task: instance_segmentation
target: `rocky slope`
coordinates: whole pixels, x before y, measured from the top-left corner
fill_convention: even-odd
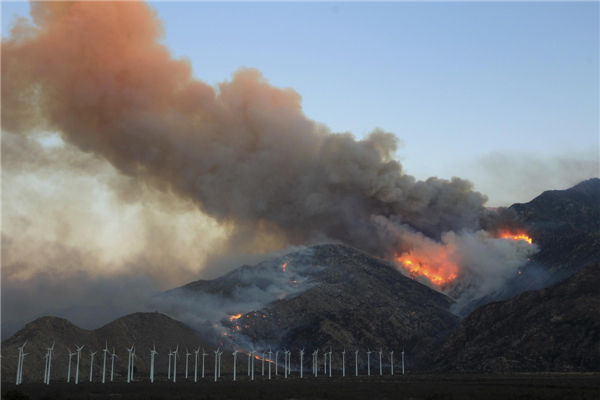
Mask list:
[[[115,379],[124,379],[127,374],[128,353],[126,349],[134,343],[137,349],[135,363],[137,379],[147,379],[149,375],[150,349],[154,343],[159,354],[155,359],[155,370],[157,375],[167,375],[169,346],[173,350],[179,345],[178,377],[182,379],[185,372],[185,351],[187,346],[191,354],[195,348],[202,347],[213,356],[207,356],[207,371],[214,372],[214,347],[201,340],[197,334],[181,323],[159,313],[134,313],[116,320],[96,330],[84,330],[74,325],[67,320],[55,317],[42,317],[28,324],[21,330],[2,342],[2,381],[13,381],[16,376],[18,348],[27,340],[25,348],[26,355],[23,373],[23,381],[43,382],[46,349],[55,341],[55,351],[53,355],[51,370],[51,381],[66,381],[68,367],[68,349],[75,352],[75,344],[85,346],[81,354],[79,382],[89,382],[91,354],[89,350],[95,351],[93,375],[95,382],[102,379],[103,351],[106,342],[111,353],[114,345],[117,357],[115,361]],[[232,370],[232,357],[222,356],[222,370]],[[72,382],[75,375],[76,357],[74,355],[71,370]],[[189,360],[190,373],[193,374],[193,356]],[[110,374],[110,362],[107,360],[107,374]]]
[[[600,282],[600,262],[585,267],[564,282],[542,290],[525,292],[507,301],[488,304],[477,309],[470,315],[435,349],[430,365],[431,369],[466,372],[568,371],[600,371]]]
[[[185,290],[200,291],[229,296],[241,287],[249,285],[266,286],[259,278],[247,279],[248,274],[266,269],[284,278],[288,275],[292,283],[299,279],[306,279],[300,285],[308,285],[306,289],[290,295],[282,293],[282,298],[271,303],[265,307],[243,315],[239,318],[226,323],[233,341],[243,346],[286,348],[294,350],[305,348],[309,355],[313,349],[361,349],[360,358],[366,360],[366,350],[382,348],[384,352],[393,349],[398,351],[404,346],[412,357],[422,356],[451,329],[458,324],[459,318],[447,311],[453,301],[446,296],[402,275],[395,267],[363,252],[343,245],[321,245],[302,252],[291,254],[281,259],[260,264],[254,267],[244,266],[214,281],[198,281],[185,286]],[[334,365],[342,361],[334,359]],[[297,363],[295,351],[293,361]]]

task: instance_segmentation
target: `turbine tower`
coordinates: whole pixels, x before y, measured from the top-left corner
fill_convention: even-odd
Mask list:
[[[153,349],[150,349],[151,353],[151,358],[150,375],[150,379],[153,384],[154,380],[154,364],[155,366],[154,359],[155,355],[157,355],[158,354],[156,350],[155,349],[155,345],[153,342]]]
[[[47,378],[47,382],[46,382],[49,386],[50,380],[51,365],[52,357],[52,353],[54,349],[55,343],[54,341],[52,347],[47,349],[48,351],[49,358],[48,359],[48,365]]]
[[[291,350],[288,350],[287,353],[288,353],[287,364],[287,368],[288,376],[291,375]]]
[[[113,381],[114,375],[114,359],[117,358],[114,346],[113,347],[113,351],[111,355],[112,364],[111,367],[111,382]]]
[[[318,377],[318,348],[314,353],[314,369],[315,377]]]
[[[188,351],[187,346],[186,348],[186,371],[185,376],[187,380],[188,378],[188,360],[189,356],[193,355]]]
[[[252,361],[251,372],[251,380],[254,380],[254,361],[255,357],[254,356],[255,351],[253,348],[251,352],[252,358],[251,356]]]
[[[198,363],[198,359],[200,348],[200,347],[196,350],[194,350],[195,356],[195,382],[197,382],[197,375]]]
[[[275,374],[277,377],[278,373],[278,355],[279,351],[278,349],[275,353]]]
[[[326,376],[327,372],[327,360],[328,354],[325,350],[324,355],[324,373]]]
[[[342,353],[343,357],[343,361],[342,365],[343,369],[343,377],[345,377],[345,350],[344,348]]]
[[[77,364],[76,375],[75,384],[78,384],[79,365],[80,360],[81,356],[81,351],[84,347],[86,345],[81,345],[83,346],[79,347],[75,344],[77,348]]]
[[[93,353],[90,349],[91,356],[90,373],[90,382],[92,382],[93,372],[93,363],[94,357],[97,352],[98,351],[94,352]]]
[[[370,376],[370,353],[372,353],[369,348],[367,353],[368,355],[368,376]]]
[[[131,369],[132,359],[132,352],[133,354],[134,345],[131,345],[133,346],[129,349],[127,349],[128,353],[128,366],[127,383],[130,383],[132,377],[131,376],[132,367]]]
[[[218,363],[219,349],[218,349],[214,351],[215,355],[215,366],[214,375],[214,379],[215,383],[217,381],[218,367]]]
[[[284,349],[284,366],[285,378],[287,378],[287,361],[288,353],[287,349]]]
[[[355,350],[355,364],[356,372],[356,376],[358,376],[358,356],[359,350],[357,350],[359,349]]]
[[[303,359],[304,349],[300,350],[300,378],[303,378]]]
[[[76,353],[72,353],[68,347],[69,356],[69,360],[68,371],[67,383],[71,382],[70,381],[71,371],[71,360],[72,356],[76,355]]]
[[[220,351],[218,356],[220,357],[218,357],[219,361],[218,372],[219,379],[221,376],[221,360],[223,352],[224,351]]]
[[[392,351],[390,352],[391,366],[391,375],[395,374],[394,373],[394,369],[393,356],[394,351]]]
[[[329,377],[333,376],[332,375],[332,350],[330,347],[329,358]]]
[[[272,355],[273,353],[271,347],[270,348],[268,353],[269,355],[268,371],[269,377],[269,381],[271,378],[271,369]]]
[[[168,355],[169,359],[168,374],[168,378],[170,381],[171,375],[171,358],[173,354],[169,346],[169,351]]]
[[[176,369],[178,353],[178,343],[176,349],[173,353],[173,382],[176,382]]]
[[[401,354],[402,354],[402,373],[404,376],[405,371],[404,358],[404,347]]]
[[[202,364],[202,378],[206,377],[205,376],[205,356],[209,354],[207,352],[206,354],[203,348],[202,350],[202,357],[203,355]]]
[[[48,365],[49,353],[48,353],[42,358],[46,360],[45,363],[44,380],[43,384],[47,384],[48,374]]]
[[[381,348],[379,353],[380,369],[380,376],[382,376],[382,350]]]
[[[131,381],[133,381],[134,367],[134,362],[136,357],[135,350],[135,346],[133,346],[133,351],[131,361]]]
[[[234,348],[234,352],[232,353],[234,357],[233,370],[233,379],[235,382],[236,378],[236,363],[238,350]]]
[[[103,368],[102,379],[102,383],[105,384],[106,368],[106,363],[107,353],[109,352],[107,346],[107,340],[105,343],[105,348],[103,351],[104,355]]]
[[[262,353],[262,376],[264,376],[265,369],[264,366],[265,360],[265,356],[266,352],[264,350]]]
[[[23,353],[21,356],[22,360],[21,365],[19,377],[19,384],[22,384],[23,371],[24,363],[24,357],[30,353]]]
[[[16,381],[16,385],[20,385],[22,378],[22,373],[24,358],[24,352],[23,350],[28,340],[25,341],[25,342],[19,349],[18,364]]]

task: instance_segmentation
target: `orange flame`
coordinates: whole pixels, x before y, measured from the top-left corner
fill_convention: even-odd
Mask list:
[[[528,242],[530,244],[532,244],[532,239],[524,233],[520,233],[514,234],[510,232],[505,232],[500,235],[500,238],[505,239],[511,239],[516,241],[520,240],[524,240]]]
[[[286,272],[286,269],[287,263],[284,263],[282,266],[283,273],[284,272]]]
[[[458,266],[454,262],[450,260],[449,254],[445,251],[440,251],[435,254],[429,253],[425,258],[410,252],[404,253],[396,258],[398,261],[403,264],[405,268],[409,270],[412,277],[425,276],[434,284],[440,287],[448,283],[456,278],[458,273]]]
[[[233,315],[229,318],[230,320],[231,321],[241,318],[242,314],[236,314],[238,315]]]

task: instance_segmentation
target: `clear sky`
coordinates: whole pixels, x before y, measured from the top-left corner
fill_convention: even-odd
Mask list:
[[[599,121],[599,2],[577,3],[258,3],[152,2],[166,27],[165,41],[176,57],[190,58],[197,77],[212,84],[227,79],[240,66],[257,67],[273,85],[295,88],[302,96],[305,113],[312,119],[325,123],[335,132],[350,131],[360,138],[376,126],[395,133],[406,144],[397,155],[408,172],[421,179],[434,175],[445,178],[457,175],[473,180],[477,189],[490,195],[490,206],[528,200],[542,189],[565,188],[580,179],[598,175]],[[28,15],[28,3],[2,3],[2,31],[4,36],[15,14]],[[540,184],[530,191],[524,190],[520,178],[524,175]]]

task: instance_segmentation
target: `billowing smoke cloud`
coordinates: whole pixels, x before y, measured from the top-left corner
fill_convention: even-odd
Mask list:
[[[92,156],[107,161],[124,176],[159,191],[192,203],[227,230],[228,244],[239,253],[326,242],[340,241],[386,258],[411,249],[417,231],[432,241],[443,241],[451,231],[465,237],[483,228],[494,232],[500,223],[511,225],[515,222],[485,208],[487,197],[473,190],[471,182],[458,178],[444,180],[433,177],[421,182],[403,173],[402,165],[393,158],[400,142],[393,134],[377,128],[360,142],[349,133],[331,133],[328,128],[307,118],[302,111],[300,95],[295,90],[272,87],[256,69],[240,69],[232,78],[213,87],[194,78],[188,61],[172,59],[167,48],[159,42],[163,29],[154,11],[146,4],[135,2],[32,2],[33,25],[20,20],[3,43],[2,72],[2,129],[15,135],[27,136],[44,131],[58,132],[65,142]]]

